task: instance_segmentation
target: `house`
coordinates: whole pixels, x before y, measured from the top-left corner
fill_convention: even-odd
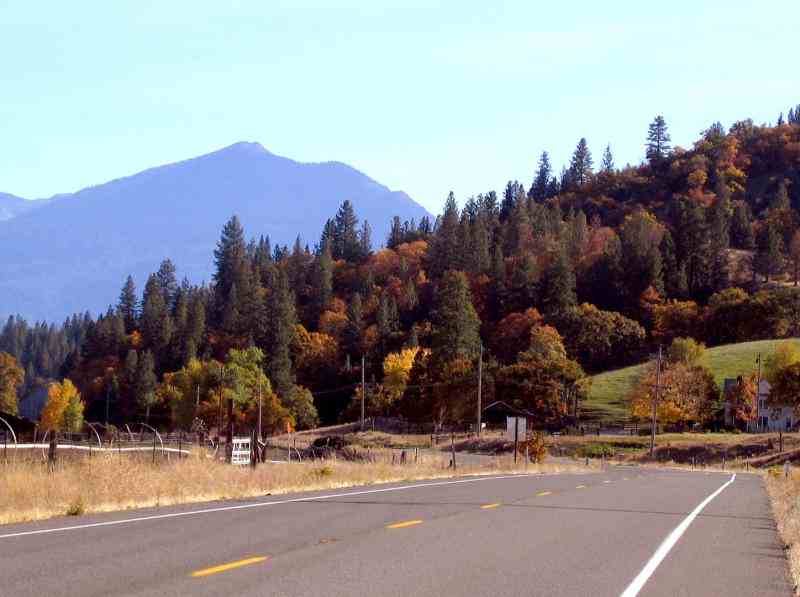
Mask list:
[[[767,405],[771,387],[767,380],[760,380],[756,407],[757,409],[756,418],[748,423],[747,430],[751,432],[784,431],[790,431],[797,425],[800,418],[796,415],[793,406]],[[724,401],[724,420],[726,425],[734,425],[729,402]],[[731,388],[742,381],[735,379],[724,379],[723,396]]]

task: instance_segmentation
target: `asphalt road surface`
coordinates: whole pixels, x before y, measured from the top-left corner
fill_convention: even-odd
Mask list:
[[[604,472],[585,474],[506,476],[417,482],[169,508],[53,520],[40,523],[0,526],[0,594],[4,597],[78,596],[82,597],[195,595],[262,596],[520,596],[634,596],[720,595],[772,597],[793,594],[762,481],[753,475],[614,468]]]

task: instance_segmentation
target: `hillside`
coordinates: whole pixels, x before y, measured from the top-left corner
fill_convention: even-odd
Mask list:
[[[587,421],[610,423],[617,424],[629,420],[629,407],[626,397],[646,365],[641,364],[625,368],[606,372],[593,376],[589,399],[582,406],[583,419]],[[746,374],[755,369],[756,354],[760,353],[764,359],[775,351],[776,346],[782,343],[797,341],[792,339],[754,341],[720,346],[708,349],[706,353],[706,362],[712,371],[716,382],[721,387],[724,379]]]
[[[333,216],[341,202],[350,199],[361,219],[370,222],[374,244],[384,243],[392,216],[418,221],[428,213],[404,193],[392,191],[349,166],[338,162],[302,163],[275,155],[256,143],[240,143],[197,158],[155,168],[68,195],[59,195],[58,200],[0,223],[0,316],[18,313],[30,319],[60,320],[74,312],[98,312],[116,301],[122,281],[130,273],[141,288],[147,274],[168,256],[178,267],[178,275],[198,284],[210,281],[213,261],[209,247],[213,247],[223,223],[235,214],[248,223],[248,234],[256,238],[267,234],[274,243],[291,244],[297,236],[313,248],[327,219]]]
[[[36,203],[24,199],[7,193],[0,193],[0,222],[10,220],[27,211],[35,207]]]

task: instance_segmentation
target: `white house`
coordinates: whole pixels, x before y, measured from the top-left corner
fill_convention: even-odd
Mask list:
[[[768,406],[767,401],[770,391],[770,384],[765,380],[760,380],[757,402],[757,416],[755,420],[750,422],[748,426],[748,430],[754,432],[779,431],[790,431],[798,421],[792,406]]]

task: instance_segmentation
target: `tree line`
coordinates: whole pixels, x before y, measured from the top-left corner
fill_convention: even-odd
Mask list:
[[[639,165],[616,167],[611,146],[606,146],[597,169],[586,139],[579,140],[569,164],[556,175],[547,152],[542,153],[527,186],[512,179],[499,195],[493,190],[466,198],[461,208],[451,192],[439,217],[416,222],[393,219],[384,247],[375,249],[369,224],[360,221],[348,200],[326,224],[313,248],[298,238],[292,247],[272,245],[268,237],[248,240],[242,223],[234,216],[224,226],[214,252],[215,273],[210,284],[201,287],[179,278],[169,258],[148,278],[140,296],[131,277],[123,284],[118,302],[97,318],[75,316],[62,326],[29,325],[20,318],[10,318],[0,337],[0,348],[20,363],[25,379],[14,387],[21,396],[42,380],[68,378],[80,392],[89,419],[123,421],[143,417],[165,426],[215,425],[220,401],[234,397],[241,423],[252,423],[259,395],[265,423],[275,429],[352,419],[359,405],[362,358],[366,368],[368,412],[436,422],[464,422],[475,413],[477,359],[483,353],[485,400],[500,399],[539,416],[543,425],[568,424],[587,389],[587,374],[640,362],[659,344],[669,345],[675,338],[691,338],[709,345],[798,334],[800,299],[795,288],[800,270],[800,125],[793,107],[790,121],[769,126],[741,120],[727,130],[717,122],[702,133],[691,148],[672,147],[666,119],[656,116],[646,132],[645,158]]]

